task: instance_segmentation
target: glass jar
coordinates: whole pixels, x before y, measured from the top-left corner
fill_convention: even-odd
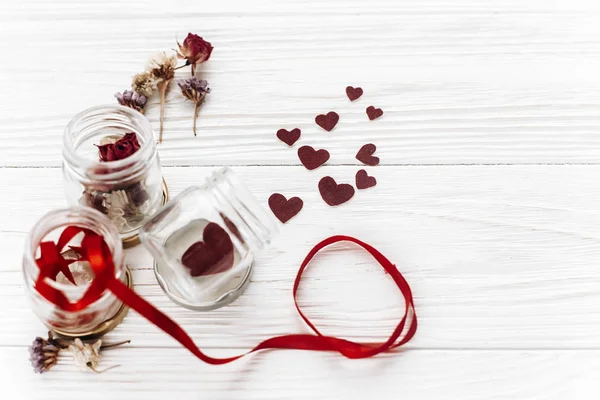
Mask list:
[[[67,201],[72,205],[80,204],[91,207],[106,215],[115,224],[124,243],[130,243],[137,239],[138,231],[145,218],[155,213],[166,200],[166,189],[163,185],[160,163],[153,130],[148,120],[140,113],[130,108],[117,105],[91,107],[73,118],[65,129],[63,144],[63,175]],[[140,148],[127,158],[115,161],[100,161],[99,145],[113,143],[131,131],[136,135]]]
[[[144,224],[140,232],[141,242],[154,256],[154,269],[158,282],[171,299],[184,307],[196,310],[211,310],[228,304],[242,293],[249,281],[255,255],[267,244],[278,229],[275,218],[262,207],[231,170],[226,167],[212,175],[203,186],[191,187],[181,193]]]
[[[72,225],[88,229],[102,236],[106,242],[112,254],[115,267],[115,277],[131,287],[131,278],[125,266],[124,255],[120,238],[116,228],[106,216],[90,207],[80,207],[58,210],[48,213],[33,227],[26,240],[23,262],[23,273],[33,311],[46,326],[62,336],[81,337],[100,336],[117,325],[127,312],[127,308],[110,291],[106,291],[100,299],[81,310],[76,312],[63,311],[40,295],[34,287],[40,271],[36,261],[40,254],[40,243],[47,241],[57,241],[64,228]],[[77,285],[73,285],[63,274],[59,273],[55,280],[46,279],[49,285],[63,292],[71,302],[81,299],[94,277],[90,264],[85,261],[77,261],[69,265],[70,270]],[[83,234],[79,234],[68,245],[79,246]],[[67,259],[77,257],[73,250],[67,250],[62,253]],[[71,257],[67,252],[74,252]]]

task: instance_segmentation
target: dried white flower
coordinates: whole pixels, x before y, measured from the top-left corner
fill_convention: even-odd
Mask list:
[[[148,71],[152,72],[154,76],[158,79],[167,81],[171,80],[174,76],[177,65],[177,57],[174,53],[170,55],[163,51],[157,53],[150,58],[148,62],[147,69]]]
[[[150,71],[146,71],[137,74],[133,77],[132,84],[132,90],[146,97],[150,97],[153,93],[157,85],[158,81],[156,76]]]
[[[95,372],[99,372],[97,368],[101,358],[100,351],[103,342],[99,340],[92,344],[85,344],[77,337],[72,344],[68,348],[72,355],[76,365],[83,371],[91,370]]]

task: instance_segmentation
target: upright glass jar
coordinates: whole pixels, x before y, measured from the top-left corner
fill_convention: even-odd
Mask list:
[[[224,168],[208,178],[204,185],[188,188],[172,200],[145,224],[140,232],[142,244],[149,249],[155,260],[154,267],[158,282],[172,300],[185,307],[197,310],[211,310],[228,304],[242,293],[249,281],[255,255],[267,244],[278,229],[275,218],[262,207],[229,168]]]
[[[26,240],[23,262],[23,271],[25,283],[34,313],[49,328],[61,335],[71,337],[95,337],[100,336],[116,326],[123,318],[127,312],[127,307],[109,291],[104,292],[101,298],[80,311],[70,312],[62,310],[41,296],[34,288],[40,272],[36,259],[40,256],[40,243],[51,240],[56,243],[62,232],[67,226],[75,226],[88,229],[102,236],[110,249],[115,267],[115,277],[131,287],[131,277],[125,265],[121,240],[115,227],[106,216],[91,208],[80,207],[58,210],[46,214],[31,230]],[[46,282],[52,287],[63,292],[71,302],[80,299],[86,291],[94,277],[90,264],[85,261],[76,261],[68,266],[77,285],[74,285],[60,272],[54,280],[46,278]],[[62,253],[65,259],[77,259],[78,255],[72,250],[67,250]],[[84,234],[79,234],[68,245],[78,246]]]
[[[160,206],[166,202],[167,194],[162,177],[160,163],[153,130],[148,120],[140,113],[130,108],[117,105],[91,107],[75,116],[65,129],[63,144],[63,175],[67,201],[72,205],[80,204],[94,208],[107,216],[116,226],[125,245],[136,244],[139,229],[144,219],[157,211]],[[99,146],[114,143],[129,133],[134,133],[139,143],[139,149],[127,157],[116,161],[101,161]]]

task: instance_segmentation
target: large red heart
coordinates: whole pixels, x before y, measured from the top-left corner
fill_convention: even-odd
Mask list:
[[[373,106],[369,106],[366,110],[366,112],[370,120],[374,120],[382,116],[384,114],[383,113],[382,109],[378,108],[376,108]]]
[[[234,257],[233,244],[227,232],[216,223],[211,222],[203,229],[203,241],[199,241],[191,245],[182,257],[182,264],[190,270],[190,274],[194,277],[216,274],[229,270],[233,265]]]
[[[274,214],[282,223],[286,222],[296,215],[302,209],[303,205],[303,201],[298,197],[293,197],[288,200],[283,195],[278,193],[273,193],[270,197],[268,201],[269,206]]]
[[[299,139],[301,135],[301,131],[299,128],[295,128],[290,131],[287,130],[282,128],[277,131],[277,136],[278,138],[289,146],[291,146]]]
[[[359,87],[355,88],[351,86],[347,86],[349,87],[346,87],[346,93],[348,97],[351,101],[353,101],[361,97],[363,93],[363,89]]]
[[[298,149],[298,156],[302,164],[309,170],[313,170],[319,167],[325,163],[331,157],[328,151],[324,149],[316,150],[310,146],[303,146]]]
[[[340,184],[338,185],[332,177],[327,176],[322,178],[319,182],[318,186],[321,196],[326,203],[331,206],[336,206],[342,204],[346,202],[352,198],[355,192],[354,188],[348,184]]]
[[[377,183],[376,178],[374,177],[369,176],[365,170],[361,168],[356,174],[355,180],[357,188],[363,190],[361,189],[366,189],[375,186]]]
[[[335,127],[339,120],[339,116],[336,112],[332,111],[330,111],[325,115],[321,114],[316,117],[315,120],[316,124],[318,125],[327,131],[330,131]]]
[[[373,156],[373,154],[376,150],[376,146],[371,143],[362,146],[356,155],[356,159],[369,166],[374,166],[378,165],[380,161],[378,157]]]

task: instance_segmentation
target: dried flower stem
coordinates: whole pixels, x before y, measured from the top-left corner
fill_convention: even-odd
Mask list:
[[[125,340],[125,341],[109,344],[103,345],[101,346],[101,350],[111,349],[112,348],[122,345],[127,344],[131,342],[131,340]]]
[[[98,374],[100,374],[120,366],[119,364],[108,367],[103,370],[98,370],[93,366],[91,362],[87,363],[87,365],[90,369],[91,370]]]
[[[159,143],[162,143],[163,131],[164,115],[164,111],[166,99],[166,93],[170,80],[165,80],[158,83],[158,88],[160,95],[160,118],[159,139]]]
[[[175,68],[174,69],[174,70],[178,70],[183,68],[191,64],[187,63],[186,63],[184,64],[179,66]]]
[[[194,112],[194,116],[193,127],[194,136],[197,136],[196,129],[196,123],[198,115],[199,109],[199,107],[202,102],[202,101],[195,104]]]

